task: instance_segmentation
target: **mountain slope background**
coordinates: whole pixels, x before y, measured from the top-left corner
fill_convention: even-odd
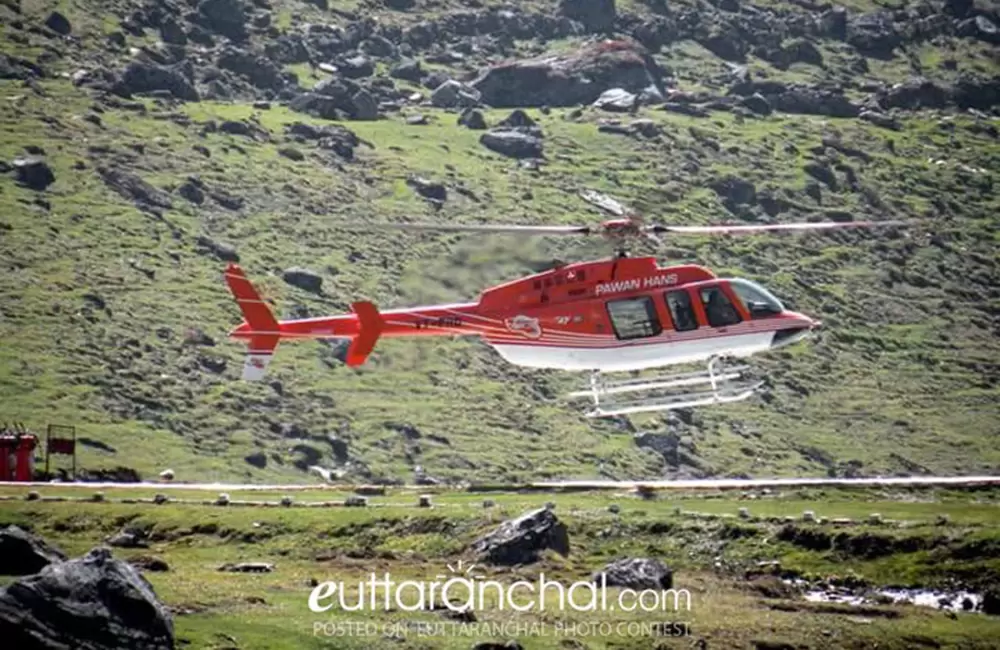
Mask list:
[[[374,481],[520,481],[532,479],[991,473],[1000,469],[997,216],[998,118],[997,7],[968,2],[814,4],[809,2],[522,2],[263,0],[44,2],[2,0],[0,12],[0,265],[0,420],[76,426],[87,472],[127,467],[146,477],[171,466],[180,480],[307,481],[314,465],[347,479]],[[759,280],[793,307],[825,321],[821,337],[754,361],[770,378],[764,395],[742,405],[596,422],[560,398],[586,377],[511,367],[476,339],[384,340],[363,368],[346,368],[340,342],[283,343],[263,384],[239,381],[244,346],[225,337],[241,317],[221,279],[226,260],[237,259],[283,318],[342,312],[359,297],[386,307],[474,299],[481,289],[565,261],[602,257],[609,251],[591,241],[346,232],[342,224],[412,219],[459,223],[595,223],[602,217],[577,196],[586,187],[607,193],[666,223],[832,219],[922,219],[926,225],[913,231],[675,240],[654,251],[662,262],[701,262],[719,273]],[[507,119],[506,137],[525,149],[500,153],[480,141]],[[619,87],[622,106],[590,106],[603,91]]]

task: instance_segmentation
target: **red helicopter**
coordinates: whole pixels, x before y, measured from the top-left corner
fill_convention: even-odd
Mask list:
[[[373,228],[537,235],[600,235],[617,246],[617,254],[609,259],[565,264],[484,290],[476,301],[381,311],[368,300],[351,303],[353,313],[326,317],[278,321],[237,264],[229,264],[224,277],[246,320],[229,335],[249,342],[243,373],[244,380],[260,380],[281,339],[350,338],[345,362],[351,367],[364,364],[380,337],[477,335],[511,363],[527,367],[591,372],[588,388],[569,394],[571,398],[590,397],[594,403],[589,417],[603,417],[747,400],[763,383],[752,380],[748,367],[726,365],[732,360],[797,343],[822,325],[809,316],[786,309],[777,297],[760,285],[742,278],[720,278],[703,266],[691,264],[660,266],[655,257],[628,257],[626,244],[637,239],[659,240],[658,235],[745,234],[779,231],[807,231],[906,225],[900,221],[813,222],[778,224],[726,224],[703,226],[645,225],[640,217],[610,197],[587,190],[581,197],[616,216],[596,226],[466,225],[396,223],[347,228],[368,230]],[[602,373],[637,371],[694,362],[707,362],[707,370],[608,382]],[[615,403],[616,395],[639,394],[640,399]]]

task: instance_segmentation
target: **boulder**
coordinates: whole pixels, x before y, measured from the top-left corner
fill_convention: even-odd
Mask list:
[[[389,71],[389,76],[393,78],[409,81],[415,83],[419,83],[424,74],[420,61],[411,59],[406,59],[393,66]]]
[[[249,35],[246,28],[247,12],[244,3],[240,0],[203,0],[198,5],[198,11],[200,15],[202,24],[208,29],[238,42],[246,40]]]
[[[181,66],[165,66],[136,61],[129,64],[123,72],[119,81],[113,88],[114,93],[126,97],[139,93],[149,93],[159,91],[165,91],[175,98],[188,101],[199,101],[199,95],[192,82],[184,75]]]
[[[36,573],[50,564],[66,560],[66,555],[60,550],[47,544],[44,540],[14,525],[11,525],[0,531],[0,575],[27,575]]]
[[[636,590],[660,590],[671,589],[673,585],[673,573],[665,564],[658,560],[645,558],[631,558],[618,560],[608,564],[602,569],[591,576],[593,582],[600,583],[603,575],[607,586],[628,588]]]
[[[289,284],[313,293],[320,293],[322,288],[322,277],[310,270],[295,267],[285,270],[282,276],[283,280]]]
[[[481,111],[474,109],[465,109],[458,119],[458,124],[473,130],[486,130],[488,125]]]
[[[98,167],[97,171],[106,185],[123,197],[132,201],[141,206],[150,206],[168,209],[172,208],[172,201],[167,193],[153,186],[134,174],[118,169]]]
[[[407,179],[407,184],[411,186],[416,192],[425,198],[433,202],[443,203],[447,198],[447,190],[444,184],[417,176]]]
[[[524,514],[514,519],[506,521],[493,531],[473,542],[470,548],[484,561],[501,565],[512,565],[529,563],[537,561],[542,551],[550,549],[564,556],[568,556],[570,549],[567,527],[556,517],[553,511],[547,508],[541,508]]]
[[[662,93],[662,73],[648,51],[635,41],[621,40],[588,45],[568,54],[552,55],[498,65],[483,71],[470,85],[481,93],[483,102],[496,108],[535,107],[562,107],[593,103],[603,92],[612,88],[621,88],[629,92],[640,93],[652,85]]]
[[[600,97],[593,103],[593,107],[614,112],[627,112],[632,110],[637,107],[638,100],[638,96],[621,88],[612,88],[602,93]]]
[[[521,159],[534,158],[541,158],[543,154],[543,144],[541,138],[534,134],[525,130],[505,129],[493,129],[480,136],[480,143],[487,148],[495,152],[508,157]]]
[[[615,0],[559,0],[559,12],[566,17],[579,22],[589,31],[607,32],[612,29],[617,18]]]
[[[55,181],[55,177],[54,173],[47,163],[39,158],[32,157],[16,158],[12,164],[17,182],[31,189],[39,191],[44,190]]]
[[[431,95],[431,102],[434,106],[442,108],[464,108],[476,106],[479,102],[481,98],[481,94],[475,89],[465,85],[457,81],[449,79],[437,87]]]
[[[216,62],[219,68],[229,70],[245,78],[256,88],[277,90],[284,86],[285,82],[281,69],[268,58],[249,51],[233,47],[226,47],[218,56]]]
[[[756,202],[756,193],[754,184],[736,176],[731,175],[727,175],[710,181],[709,186],[722,200],[725,205],[730,206],[752,204]]]
[[[65,650],[70,648],[84,650],[139,648],[150,650],[173,650],[175,643],[172,619],[167,609],[157,598],[151,586],[133,566],[112,557],[108,548],[96,548],[84,557],[48,565],[37,574],[19,579],[0,591],[0,636],[8,648]]]
[[[46,26],[53,31],[63,36],[68,35],[72,32],[72,27],[70,22],[66,16],[57,11],[53,11],[48,17],[45,22]]]

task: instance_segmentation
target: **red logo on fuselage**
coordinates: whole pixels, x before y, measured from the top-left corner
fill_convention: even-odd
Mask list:
[[[518,315],[505,321],[505,325],[509,331],[520,333],[526,337],[532,339],[540,338],[542,332],[541,327],[537,318],[528,317],[524,315]]]

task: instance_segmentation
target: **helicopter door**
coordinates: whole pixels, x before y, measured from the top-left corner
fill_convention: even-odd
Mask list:
[[[690,294],[685,290],[676,290],[665,293],[665,300],[676,331],[681,332],[693,330],[698,327],[697,319],[692,304]]]
[[[662,326],[659,319],[652,299],[646,295],[640,297],[612,300],[606,303],[607,310],[616,335],[619,340],[626,340],[650,337],[659,335],[662,331]]]
[[[742,318],[730,299],[720,285],[699,288],[699,293],[709,326],[715,328],[723,328],[740,323]]]

